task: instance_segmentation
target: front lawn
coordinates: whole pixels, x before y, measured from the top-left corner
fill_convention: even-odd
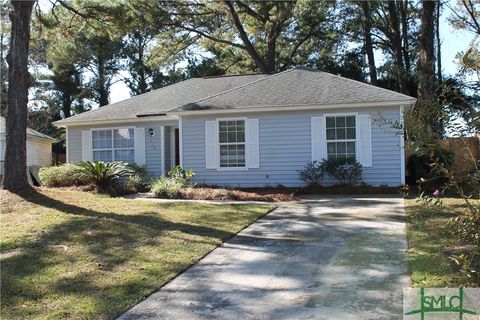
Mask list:
[[[146,201],[127,200],[74,190],[52,188],[19,196],[2,191],[0,195],[1,215],[1,318],[6,319],[20,319],[31,318],[58,319],[113,318],[140,301],[236,233],[271,210],[274,206],[258,205],[212,205],[192,203],[168,203],[162,204]]]
[[[413,199],[406,200],[407,220],[408,254],[413,285],[417,287],[467,287],[473,285],[466,275],[460,272],[448,258],[448,254],[444,253],[445,249],[449,247],[461,245],[458,238],[453,235],[450,223],[450,219],[464,213],[465,205],[462,199],[447,198],[442,200],[446,207],[442,208],[437,207],[427,208],[423,203]]]

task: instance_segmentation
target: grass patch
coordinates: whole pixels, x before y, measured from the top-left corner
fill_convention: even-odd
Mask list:
[[[410,268],[412,275],[412,282],[415,287],[457,287],[468,286],[468,279],[466,275],[456,270],[442,250],[446,247],[459,244],[459,239],[453,235],[449,225],[450,219],[464,213],[465,206],[462,199],[448,198],[442,200],[447,208],[427,208],[423,203],[413,199],[405,200],[407,215],[407,225],[408,255]]]
[[[273,208],[265,205],[211,205],[196,203],[159,203],[121,199],[74,190],[62,189],[39,189],[35,192],[19,196],[3,191],[0,196],[2,230],[0,234],[1,280],[1,306],[3,319],[40,318],[44,319],[59,318],[79,319],[94,318],[110,319],[117,316],[146,297],[223,242]]]

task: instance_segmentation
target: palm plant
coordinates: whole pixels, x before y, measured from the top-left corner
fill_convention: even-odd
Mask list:
[[[133,174],[132,170],[126,167],[126,164],[119,162],[86,161],[85,161],[78,164],[80,177],[93,183],[101,191],[111,191],[115,184],[119,179],[126,178]]]

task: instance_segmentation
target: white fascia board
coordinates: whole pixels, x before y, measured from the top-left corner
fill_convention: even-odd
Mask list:
[[[68,122],[62,123],[61,120],[52,123],[57,127],[65,127],[86,126],[107,125],[123,123],[146,123],[154,121],[166,121],[164,122],[173,121],[178,121],[178,115],[171,115],[169,116],[154,116],[150,117],[130,118],[110,120],[81,121],[73,122]]]
[[[232,109],[219,109],[187,111],[175,111],[167,112],[167,116],[184,115],[218,114],[230,114],[250,112],[296,111],[320,110],[329,109],[340,109],[357,108],[380,107],[395,106],[406,105],[404,106],[413,105],[417,100],[412,98],[413,99],[393,101],[379,102],[340,104],[316,105],[312,105],[278,106],[256,107],[248,107]]]

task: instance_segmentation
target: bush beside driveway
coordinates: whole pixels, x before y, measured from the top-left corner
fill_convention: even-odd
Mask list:
[[[121,199],[75,190],[50,188],[20,195],[12,194],[4,191],[0,194],[2,231],[0,235],[1,253],[1,297],[2,319],[44,318],[67,318],[71,319],[98,318],[112,318],[138,302],[191,265],[224,241],[272,209],[272,206],[239,204],[213,205],[198,203],[159,203]]]

